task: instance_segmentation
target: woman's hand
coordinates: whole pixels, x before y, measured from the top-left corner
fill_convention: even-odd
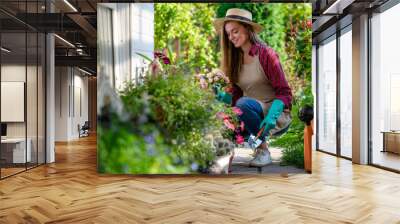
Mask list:
[[[224,91],[222,91],[221,86],[218,84],[214,84],[213,87],[214,93],[216,94],[216,98],[217,100],[227,104],[231,104],[232,100],[232,95]]]
[[[261,123],[259,127],[260,129],[264,127],[264,132],[263,130],[262,136],[264,136],[269,133],[271,129],[275,128],[277,120],[283,111],[284,109],[284,103],[281,101],[283,100],[275,99],[270,107],[267,115]]]

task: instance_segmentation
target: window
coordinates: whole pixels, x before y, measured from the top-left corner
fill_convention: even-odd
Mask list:
[[[2,127],[7,127],[3,134],[0,146],[0,178],[4,178],[11,175],[18,173],[45,163],[45,70],[45,62],[46,56],[45,47],[46,41],[45,34],[29,26],[0,11],[0,17],[9,23],[2,23],[0,31],[0,80],[1,84],[0,99],[9,99],[8,106],[5,100],[0,105],[0,114],[4,115],[1,119]],[[45,1],[25,2],[14,2],[3,3],[15,9],[18,5],[20,17],[25,13],[41,13],[43,9],[39,6],[44,5]]]
[[[340,145],[340,154],[345,157],[352,158],[352,36],[351,25],[342,31],[340,38]]]
[[[336,153],[336,83],[336,36],[334,35],[325,42],[319,45],[318,52],[318,106],[318,149],[324,151],[331,153]]]
[[[372,158],[372,163],[376,165],[382,166],[393,169],[400,170],[400,155],[386,150],[384,136],[383,132],[400,131],[400,105],[399,101],[400,91],[400,64],[398,58],[398,52],[400,52],[400,45],[398,41],[400,38],[400,31],[396,28],[400,19],[400,6],[399,4],[382,13],[373,15],[371,19],[371,70],[371,116]],[[398,139],[394,142],[400,142]],[[400,145],[396,145],[397,149]],[[398,138],[400,138],[400,132]]]

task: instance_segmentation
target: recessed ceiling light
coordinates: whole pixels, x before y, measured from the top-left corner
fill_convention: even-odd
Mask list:
[[[78,67],[78,71],[79,70],[84,73],[89,75],[89,76],[93,75],[87,71],[82,69]]]
[[[342,14],[344,9],[353,3],[356,0],[337,0],[327,8],[322,14]]]
[[[73,11],[78,12],[78,11],[68,0],[64,0],[64,1]]]
[[[68,45],[74,48],[75,48],[75,45],[74,45],[70,42],[60,36],[56,34],[53,35]]]
[[[0,48],[2,52],[3,51],[7,53],[10,53],[12,51],[6,48],[2,47]]]

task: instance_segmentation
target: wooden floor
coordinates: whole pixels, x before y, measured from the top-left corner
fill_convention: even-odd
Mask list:
[[[1,176],[2,178],[18,173],[26,170],[24,166],[23,168],[17,167],[19,168],[1,168]]]
[[[368,166],[352,165],[350,161],[341,159],[318,152],[314,152],[313,174],[289,174],[289,176],[277,174],[265,175],[246,175],[218,177],[197,176],[185,177],[167,176],[159,177],[117,176],[97,175],[96,170],[96,147],[94,138],[84,138],[86,139],[68,144],[58,144],[56,149],[56,163],[39,167],[21,174],[0,181],[0,223],[173,223],[374,223],[400,223],[400,175]]]

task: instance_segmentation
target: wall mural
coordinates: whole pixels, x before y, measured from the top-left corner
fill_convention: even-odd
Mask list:
[[[232,3],[189,3],[169,4],[105,3],[98,6],[98,42],[98,148],[98,172],[117,174],[203,174],[278,173],[282,174],[311,172],[311,152],[303,149],[311,147],[313,100],[311,85],[311,4],[306,3],[276,4]]]

